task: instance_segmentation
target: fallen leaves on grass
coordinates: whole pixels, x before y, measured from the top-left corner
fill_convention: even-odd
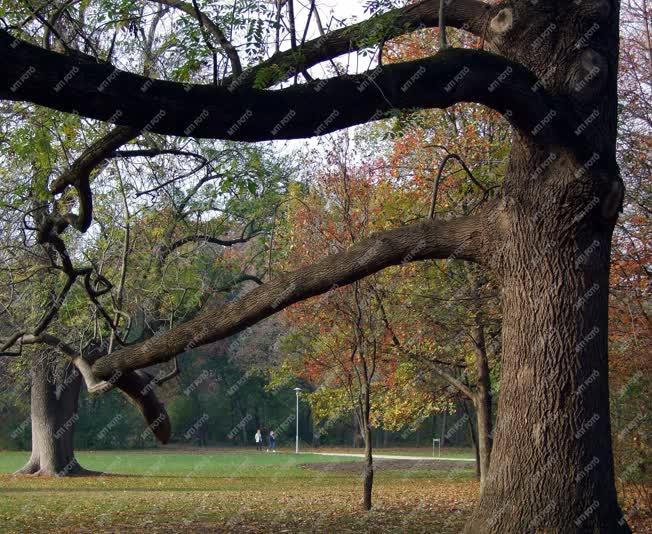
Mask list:
[[[409,478],[379,476],[375,486],[373,510],[367,514],[360,511],[360,484],[357,476],[328,475],[320,474],[314,478],[280,479],[271,485],[269,479],[234,481],[226,488],[221,478],[129,477],[109,477],[98,483],[97,479],[35,481],[22,478],[0,477],[0,493],[4,493],[0,509],[1,516],[7,519],[3,527],[10,532],[143,532],[250,532],[267,530],[295,532],[333,531],[342,532],[436,532],[444,534],[459,532],[477,497],[478,485],[473,481],[445,481],[434,479],[421,479],[417,487]]]

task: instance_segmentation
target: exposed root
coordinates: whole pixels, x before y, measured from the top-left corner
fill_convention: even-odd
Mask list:
[[[14,472],[14,476],[35,477],[53,478],[74,477],[87,477],[104,476],[104,472],[90,470],[82,467],[75,459],[66,466],[60,469],[56,469],[51,467],[42,467],[36,462],[30,462],[20,469]]]
[[[13,474],[19,476],[26,476],[33,475],[38,472],[40,468],[38,464],[30,461],[24,466],[20,469],[14,472]]]

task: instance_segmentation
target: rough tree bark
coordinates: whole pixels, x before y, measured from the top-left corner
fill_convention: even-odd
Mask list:
[[[622,198],[622,184],[615,161],[616,112],[616,71],[618,52],[618,3],[605,1],[565,6],[555,2],[507,5],[493,21],[503,37],[498,41],[502,53],[531,67],[549,92],[569,95],[576,113],[585,120],[573,131],[591,130],[593,155],[579,161],[565,146],[537,147],[531,138],[515,135],[503,192],[504,226],[503,245],[491,264],[503,285],[502,372],[496,432],[488,478],[478,507],[465,532],[524,532],[540,530],[559,532],[628,532],[616,499],[610,429],[607,348],[610,242],[612,232]]]
[[[202,316],[203,324],[183,325],[148,344],[122,350],[97,361],[93,371],[103,378],[118,369],[133,369],[170,358],[189,347],[230,335],[293,303],[403,261],[451,256],[477,261],[492,269],[503,285],[502,374],[496,433],[488,476],[478,506],[467,526],[467,533],[501,532],[613,533],[630,532],[616,501],[610,431],[607,347],[610,242],[624,192],[615,157],[619,4],[617,0],[540,0],[536,2],[499,2],[469,16],[469,30],[483,37],[491,52],[449,49],[429,59],[384,67],[374,80],[373,90],[359,91],[368,76],[340,77],[327,82],[315,99],[317,83],[277,91],[233,90],[152,81],[147,95],[139,91],[146,79],[124,72],[102,92],[96,89],[114,70],[109,66],[75,64],[71,59],[16,41],[0,30],[0,97],[28,101],[95,118],[169,134],[252,140],[269,139],[277,124],[284,123],[278,138],[311,136],[375,119],[394,108],[447,107],[459,102],[477,102],[500,111],[515,127],[512,151],[502,193],[479,227],[466,220],[407,227],[356,244],[351,250],[252,291],[241,302],[226,306],[219,314]],[[74,66],[80,71],[60,92],[51,90]],[[469,1],[459,0],[453,3],[462,18]],[[420,236],[426,236],[426,248],[415,247]],[[460,241],[460,226],[468,227],[467,238]],[[287,124],[288,108],[297,115]],[[343,52],[324,50],[328,58]],[[454,252],[462,244],[464,254]]]
[[[30,458],[24,467],[16,473],[47,476],[66,476],[90,473],[82,468],[75,457],[73,442],[75,423],[77,419],[78,397],[82,382],[81,374],[73,366],[69,366],[60,385],[55,384],[52,374],[54,363],[52,358],[36,355],[32,357],[31,372],[31,406],[32,450]]]

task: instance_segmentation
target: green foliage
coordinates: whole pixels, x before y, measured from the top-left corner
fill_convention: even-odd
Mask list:
[[[278,82],[284,80],[287,72],[287,69],[277,63],[260,69],[256,73],[253,86],[260,89],[269,87],[274,85]]]
[[[351,399],[349,394],[344,387],[321,387],[309,395],[310,403],[313,416],[315,419],[321,434],[325,434],[333,422],[352,412]]]
[[[644,496],[648,505],[652,502],[652,495],[648,487],[652,481],[650,453],[652,448],[652,419],[649,415],[649,400],[652,389],[652,379],[639,372],[630,377],[625,384],[610,395],[616,472],[621,483],[625,485],[632,485],[635,493],[640,493],[639,499]]]

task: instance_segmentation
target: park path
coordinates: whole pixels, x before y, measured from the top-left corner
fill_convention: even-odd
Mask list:
[[[423,456],[393,455],[373,454],[374,459],[408,460],[428,460],[430,461],[435,460],[448,461],[471,462],[475,462],[475,459],[451,458],[443,458]],[[364,454],[346,453],[309,452],[304,454],[313,454],[325,456],[352,457],[355,458],[364,458]]]

